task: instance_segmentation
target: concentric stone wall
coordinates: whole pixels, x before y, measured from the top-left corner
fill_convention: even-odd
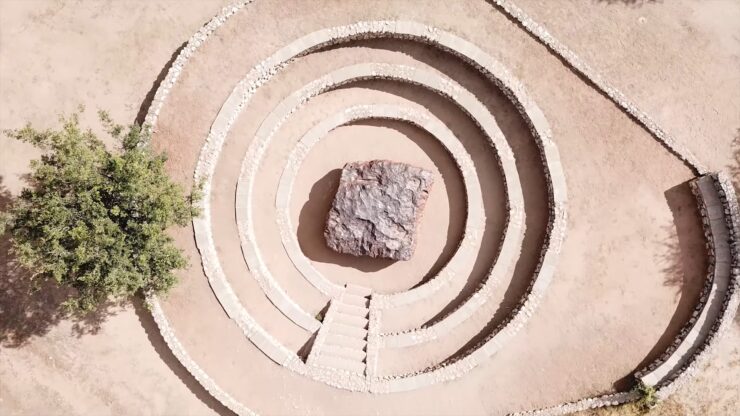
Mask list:
[[[520,82],[493,57],[465,39],[436,27],[400,19],[361,22],[314,31],[287,44],[249,71],[223,103],[204,142],[194,174],[195,181],[204,184],[205,197],[200,204],[204,216],[194,220],[193,227],[204,270],[214,294],[229,317],[237,324],[245,336],[271,360],[298,374],[338,388],[369,393],[390,393],[412,390],[459,378],[488,360],[522,329],[536,310],[554,274],[567,227],[566,183],[559,155],[547,119]],[[340,300],[348,289],[322,276],[300,250],[288,212],[294,183],[302,161],[316,143],[337,127],[363,119],[397,120],[427,131],[448,148],[465,183],[467,208],[466,227],[454,257],[434,278],[415,288],[397,293],[370,293],[366,348],[366,373],[360,376],[340,369],[315,366],[281,343],[244,308],[222,269],[211,225],[211,196],[216,165],[235,122],[257,91],[296,59],[319,50],[366,39],[400,39],[434,47],[457,58],[476,69],[508,98],[530,129],[538,149],[547,186],[548,215],[544,239],[533,275],[517,305],[492,332],[459,354],[412,372],[377,376],[381,350],[435,343],[447,336],[486,305],[498,283],[507,275],[521,248],[525,210],[515,158],[495,119],[476,97],[452,79],[412,67],[381,62],[369,62],[341,68],[305,85],[286,98],[263,120],[243,160],[237,187],[235,212],[245,264],[267,298],[280,313],[302,329],[323,338],[322,331],[334,324],[332,308],[322,321],[303,308],[273,276],[256,239],[252,211],[256,174],[274,136],[299,108],[318,95],[355,82],[380,79],[421,87],[451,102],[473,120],[489,142],[504,177],[507,215],[504,233],[490,271],[472,294],[429,324],[398,332],[381,333],[383,316],[388,310],[420,304],[453,281],[464,278],[454,268],[472,261],[474,250],[480,243],[485,220],[480,187],[470,157],[451,132],[430,114],[393,106],[367,105],[350,107],[320,123],[306,133],[291,154],[282,173],[275,203],[281,239],[287,255],[300,274],[329,302]],[[693,370],[737,309],[738,249],[737,245],[738,215],[737,201],[726,177],[714,174],[697,180],[710,178],[723,209],[717,212],[704,205],[702,210],[711,270],[695,312],[674,343],[660,359],[635,376],[643,378],[670,362],[675,352],[689,339],[694,352],[659,384],[661,396],[671,393]],[[508,1],[493,1],[588,79],[698,173],[706,169],[661,128],[548,33]],[[242,1],[224,9],[192,38],[179,54],[156,93],[145,122],[156,132],[159,113],[189,60],[216,29],[252,1]],[[219,401],[238,414],[253,413],[220,388],[190,356],[178,340],[156,296],[148,296],[152,312],[168,346],[189,372]],[[536,414],[562,414],[577,410],[618,404],[637,399],[630,391],[574,402],[543,410]],[[728,232],[727,244],[715,242],[717,220],[723,221]],[[709,334],[691,335],[704,318],[714,322]],[[722,296],[721,306],[706,314],[713,296]],[[694,186],[698,201],[703,204],[709,190]],[[721,279],[727,279],[726,290],[713,289]]]

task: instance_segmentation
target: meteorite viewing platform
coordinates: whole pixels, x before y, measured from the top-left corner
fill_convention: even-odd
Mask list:
[[[328,247],[340,253],[398,260],[408,260],[412,257],[416,244],[416,228],[427,200],[433,181],[432,173],[424,169],[401,163],[382,160],[347,163],[343,168],[339,185],[333,203],[329,212],[324,233]]]
[[[182,272],[180,287],[164,298],[149,294],[149,305],[165,344],[194,379],[217,401],[237,415],[316,413],[337,416],[348,414],[554,415],[639,400],[643,391],[662,399],[691,378],[733,319],[740,297],[737,205],[729,176],[711,174],[675,139],[543,28],[527,19],[508,1],[437,2],[432,9],[407,0],[333,2],[329,13],[313,13],[317,2],[291,2],[291,9],[274,0],[238,0],[205,26],[182,48],[156,93],[144,121],[152,127],[152,148],[174,154],[166,167],[188,187],[203,184],[192,225],[172,232],[185,253],[201,256]],[[725,126],[698,131],[718,150]],[[644,10],[648,21],[662,19],[664,10]],[[634,14],[625,13],[623,23],[634,22]],[[661,78],[660,89],[674,85]]]

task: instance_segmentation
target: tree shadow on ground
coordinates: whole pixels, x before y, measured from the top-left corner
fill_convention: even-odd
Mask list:
[[[666,191],[665,196],[671,208],[673,214],[674,224],[665,226],[663,235],[668,234],[670,238],[659,243],[664,247],[659,263],[663,265],[662,270],[665,274],[664,286],[675,288],[677,298],[684,296],[687,289],[697,290],[696,295],[700,291],[708,271],[708,264],[705,251],[705,238],[701,218],[696,200],[687,183],[684,183]]]
[[[188,371],[181,363],[166,343],[156,323],[142,298],[136,297],[132,302],[137,317],[146,334],[148,339],[161,359],[193,394],[213,411],[222,416],[233,415],[233,413],[210,394]]]
[[[161,359],[197,398],[220,416],[233,415],[234,413],[227,408],[210,394],[187,370],[173,353],[162,337],[159,329],[141,297],[134,297],[132,303],[136,314],[150,342]],[[139,125],[143,124],[157,91],[162,83],[177,57],[188,43],[184,42],[174,51],[159,73],[147,94],[141,103],[134,122]]]
[[[122,307],[120,302],[109,302],[102,305],[96,310],[87,314],[69,314],[62,305],[73,293],[71,289],[60,286],[52,281],[33,278],[33,274],[19,263],[13,255],[12,242],[8,235],[1,235],[0,240],[0,347],[16,348],[25,345],[31,338],[45,335],[53,327],[66,318],[72,321],[72,335],[79,336],[97,333],[107,317],[116,313]],[[12,197],[9,191],[4,187],[2,177],[0,177],[0,213],[8,210],[12,203]]]
[[[664,195],[673,215],[673,224],[663,226],[660,235],[668,236],[657,243],[664,247],[656,261],[662,268],[665,286],[674,288],[677,302],[675,311],[659,339],[642,361],[630,372],[613,384],[614,388],[619,391],[625,391],[633,387],[635,382],[633,374],[642,369],[660,357],[672,343],[691,316],[696,306],[708,272],[708,264],[704,247],[705,241],[702,224],[696,201],[687,181],[666,191]]]

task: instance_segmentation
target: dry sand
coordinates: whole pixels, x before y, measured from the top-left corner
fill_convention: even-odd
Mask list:
[[[251,65],[290,39],[313,28],[359,19],[399,16],[431,22],[459,33],[496,56],[520,78],[548,117],[562,157],[569,188],[570,226],[556,277],[537,314],[521,334],[488,363],[457,382],[409,393],[372,397],[336,390],[290,373],[267,360],[224,315],[201,272],[190,228],[178,232],[178,240],[194,263],[164,305],[187,349],[223,387],[261,414],[444,413],[494,414],[552,404],[623,387],[625,377],[661,352],[689,314],[704,273],[694,203],[683,184],[692,174],[649,136],[542,47],[485,2],[472,1],[425,8],[412,1],[385,2],[374,7],[360,1],[326,2],[326,8],[259,0],[231,21],[193,60],[163,111],[155,146],[169,151],[172,175],[186,184],[191,180],[194,162],[213,116],[232,87]],[[464,219],[460,217],[461,184],[448,157],[431,138],[403,125],[367,123],[338,129],[310,153],[297,183],[291,212],[305,253],[325,275],[339,282],[367,282],[379,291],[403,291],[440,266],[436,260],[450,255]],[[734,162],[732,140],[740,134],[740,8],[736,2],[561,2],[521,0],[517,3],[613,82],[713,169],[724,169]],[[135,120],[142,103],[173,51],[225,2],[0,2],[0,128],[18,127],[26,121],[51,126],[55,115],[83,103],[91,110],[104,107],[120,120]],[[53,299],[24,296],[12,266],[3,261],[3,290],[0,362],[0,409],[9,414],[205,414],[223,411],[180,367],[163,344],[146,311],[139,307],[118,310],[93,334],[79,335],[72,322],[59,319],[48,306]],[[242,156],[258,123],[282,97],[331,68],[369,58],[391,62],[417,62],[452,76],[478,94],[495,115],[518,158],[518,167],[525,189],[528,230],[522,260],[494,296],[494,307],[477,314],[442,345],[412,348],[414,360],[390,354],[388,371],[400,371],[452,353],[479,332],[483,334],[518,298],[531,273],[544,222],[541,170],[521,120],[495,91],[486,91],[481,80],[444,56],[406,42],[373,41],[328,50],[300,59],[263,89],[237,123],[218,166],[213,198],[215,236],[227,276],[245,305],[268,330],[296,351],[310,335],[285,318],[260,292],[243,261],[233,220],[234,188]],[[417,256],[411,262],[388,264],[347,259],[322,249],[315,238],[333,171],[346,159],[396,158],[441,172],[423,219]],[[309,287],[286,260],[274,227],[273,191],[292,141],[313,122],[345,105],[370,101],[421,104],[455,128],[473,154],[484,189],[489,226],[466,293],[481,278],[500,235],[503,220],[500,179],[483,149],[482,138],[451,106],[418,90],[380,82],[357,84],[315,99],[280,131],[259,175],[255,206],[258,240],[273,273],[305,310],[318,311],[327,301]],[[733,325],[708,369],[673,399],[684,414],[724,414],[738,403],[740,325]],[[9,193],[17,193],[33,149],[1,138],[0,179]],[[429,318],[424,308],[405,311],[389,321],[387,330],[400,329]],[[434,307],[454,307],[462,299],[453,292],[440,294]]]

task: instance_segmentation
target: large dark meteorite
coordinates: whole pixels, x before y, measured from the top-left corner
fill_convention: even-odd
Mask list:
[[[328,247],[340,253],[398,260],[409,260],[413,254],[416,243],[416,227],[420,218],[433,182],[433,174],[427,170],[401,163],[382,160],[376,160],[367,162],[355,162],[346,164],[343,169],[338,189],[329,214],[324,234]]]

